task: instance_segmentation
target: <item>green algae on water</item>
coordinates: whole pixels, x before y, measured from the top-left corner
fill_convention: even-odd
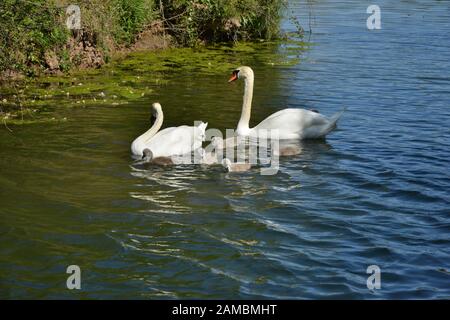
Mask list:
[[[301,55],[307,46],[304,42],[294,39],[278,41],[273,41],[226,43],[209,46],[200,46],[192,48],[171,48],[167,50],[134,52],[124,57],[116,59],[102,68],[75,72],[61,76],[46,76],[19,84],[15,87],[5,87],[1,89],[0,100],[0,116],[3,122],[14,124],[26,124],[38,122],[52,122],[51,118],[57,118],[57,109],[63,107],[72,107],[119,106],[141,99],[146,96],[158,92],[158,88],[165,85],[180,74],[192,73],[199,74],[223,74],[225,78],[231,70],[240,65],[247,65],[264,64],[276,67],[288,67],[299,63]],[[50,109],[54,110],[54,114],[49,118],[49,113],[44,111]]]

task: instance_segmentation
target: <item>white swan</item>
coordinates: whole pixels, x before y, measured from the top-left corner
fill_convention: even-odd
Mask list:
[[[158,103],[152,103],[152,115],[156,118],[150,129],[138,137],[132,142],[131,149],[133,155],[135,156],[142,157],[144,149],[148,149],[151,151],[153,158],[162,157],[166,157],[174,155],[181,155],[189,153],[201,147],[202,143],[205,139],[205,130],[208,124],[202,122],[197,126],[186,126],[186,125],[175,127],[166,128],[160,131],[157,131],[161,128],[163,121],[163,114],[161,105]]]
[[[296,109],[290,108],[281,110],[271,115],[253,128],[249,128],[253,92],[254,76],[253,70],[250,67],[242,66],[233,71],[232,75],[228,82],[243,78],[245,83],[245,88],[241,115],[236,132],[238,136],[258,136],[258,129],[279,129],[279,139],[312,139],[324,137],[336,127],[336,124],[343,111],[336,114],[329,119],[317,112],[303,109]]]

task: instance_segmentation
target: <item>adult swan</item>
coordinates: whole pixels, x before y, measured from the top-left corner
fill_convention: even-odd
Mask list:
[[[186,126],[186,125],[175,127],[166,128],[160,131],[163,121],[163,114],[161,105],[158,103],[152,103],[152,114],[155,120],[150,129],[138,137],[132,142],[131,149],[133,155],[141,157],[144,156],[144,150],[149,149],[154,157],[166,157],[174,155],[182,155],[187,154],[201,147],[205,137],[205,130],[208,124],[202,122],[197,126]]]
[[[290,108],[281,110],[271,115],[253,128],[249,128],[249,123],[250,119],[254,80],[254,74],[252,69],[246,66],[242,66],[233,71],[229,83],[238,79],[244,79],[245,86],[241,116],[238,124],[236,132],[238,136],[258,136],[258,129],[279,129],[279,139],[310,139],[323,138],[336,127],[336,124],[343,111],[336,114],[329,119],[317,112],[303,109],[298,109]]]

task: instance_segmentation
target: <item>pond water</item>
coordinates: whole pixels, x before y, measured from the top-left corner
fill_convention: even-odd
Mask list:
[[[234,49],[214,48],[154,54],[142,53],[76,79],[53,79],[33,89],[43,116],[51,120],[22,125],[11,124],[0,131],[0,257],[0,298],[138,298],[370,298],[450,298],[450,126],[450,45],[448,34],[450,26],[450,2],[424,1],[376,1],[381,8],[382,30],[369,31],[366,27],[368,1],[328,1],[292,2],[289,10],[311,34],[305,34],[304,43],[293,41],[285,43],[242,45]],[[220,167],[180,166],[169,168],[135,166],[130,155],[130,142],[149,127],[150,103],[160,100],[165,112],[165,126],[192,124],[194,120],[208,121],[211,128],[234,128],[240,116],[243,82],[226,83],[231,69],[245,63],[256,71],[252,123],[257,123],[271,113],[286,107],[316,109],[327,116],[347,107],[337,129],[324,141],[303,142],[301,155],[281,159],[279,174],[265,177],[256,170],[240,174],[226,174]],[[66,267],[77,264],[82,271],[81,290],[66,289]],[[381,290],[368,290],[366,268],[376,264],[381,269]],[[286,18],[283,23],[284,30],[295,32],[295,22]]]

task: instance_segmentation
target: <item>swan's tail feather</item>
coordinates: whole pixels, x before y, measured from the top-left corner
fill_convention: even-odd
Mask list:
[[[339,120],[342,115],[347,109],[347,106],[340,111],[331,116],[329,120],[329,124],[325,127],[321,134],[322,137],[324,137],[329,133],[335,129],[336,129],[338,120]]]

